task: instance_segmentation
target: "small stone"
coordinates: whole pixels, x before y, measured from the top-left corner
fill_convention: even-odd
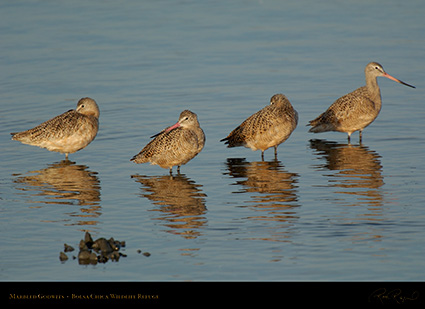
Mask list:
[[[88,248],[92,248],[91,247],[93,243],[93,240],[89,232],[86,232],[85,235],[84,241],[88,247]]]
[[[66,252],[70,252],[74,251],[74,248],[71,246],[65,243],[64,246],[64,251]]]
[[[97,256],[93,251],[90,255],[90,261],[96,261],[97,263],[98,259]]]
[[[100,250],[103,254],[109,253],[114,251],[112,247],[110,245],[108,241],[104,238],[99,238],[93,243],[92,248],[98,251]]]
[[[79,246],[80,250],[88,250],[89,248],[87,246],[85,241],[84,240],[80,240]]]
[[[67,255],[63,252],[60,252],[60,256],[59,257],[60,261],[64,261],[68,260],[68,259]]]
[[[116,241],[111,237],[108,241],[109,244],[114,251],[118,251],[120,248],[120,242]]]
[[[119,252],[115,251],[113,252],[108,255],[110,259],[114,261],[114,260],[117,261],[119,260],[120,256]]]
[[[90,260],[91,252],[88,250],[81,250],[78,255],[78,259],[81,260]]]
[[[147,257],[149,257],[151,254],[148,252],[144,252],[143,255]]]
[[[98,256],[97,259],[99,263],[105,263],[107,262],[109,258],[106,256],[102,254]]]
[[[88,264],[97,264],[98,261],[97,256],[95,253],[88,250],[81,250],[78,255],[78,260],[79,264],[87,265]]]

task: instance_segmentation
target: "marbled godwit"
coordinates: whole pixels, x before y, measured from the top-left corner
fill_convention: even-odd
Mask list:
[[[47,121],[29,130],[16,133],[12,133],[12,140],[16,140],[26,144],[45,148],[50,151],[65,153],[67,160],[69,154],[80,150],[86,147],[89,143],[93,141],[97,134],[98,130],[99,107],[93,99],[87,97],[79,100],[76,110],[70,110]]]
[[[275,153],[275,157],[277,157],[277,146],[287,140],[296,127],[298,122],[298,114],[284,94],[276,94],[270,98],[270,104],[249,117],[236,128],[225,138],[219,141],[225,141],[229,148],[234,147],[243,146],[254,151],[261,149],[261,157],[264,161],[264,151],[270,147],[274,147]]]
[[[180,166],[185,164],[195,157],[204,147],[205,139],[204,133],[199,124],[196,114],[188,110],[184,110],[181,114],[177,123],[163,130],[159,133],[153,136],[155,138],[150,142],[136,155],[130,160],[140,164],[149,162],[153,165],[158,165],[163,168],[168,168],[171,175],[173,166],[177,166],[177,172],[180,173]]]
[[[413,88],[415,87],[401,81],[386,73],[381,64],[374,62],[370,62],[365,68],[366,86],[361,87],[350,93],[345,95],[338,99],[323,113],[313,120],[308,123],[311,127],[309,132],[317,133],[331,131],[344,132],[348,134],[348,141],[350,141],[351,134],[356,131],[359,131],[359,139],[361,142],[363,129],[372,123],[376,118],[380,112],[382,103],[381,98],[380,89],[377,82],[377,77],[381,76],[386,77],[397,82]]]

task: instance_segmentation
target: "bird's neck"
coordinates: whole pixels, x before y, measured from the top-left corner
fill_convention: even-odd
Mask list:
[[[375,109],[380,110],[381,108],[382,101],[381,100],[381,95],[379,86],[377,82],[377,78],[375,77],[368,77],[370,78],[366,78],[366,87],[369,93],[371,99],[375,104]]]

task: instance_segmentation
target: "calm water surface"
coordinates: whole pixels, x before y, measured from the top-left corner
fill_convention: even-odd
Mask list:
[[[123,281],[178,280],[421,280],[425,278],[424,139],[425,123],[424,90],[425,6],[424,1],[271,1],[165,1],[5,1],[0,4],[0,63],[2,70],[0,77],[0,213],[1,245],[0,280],[118,280]],[[383,108],[377,120],[364,131],[363,144],[358,144],[357,132],[349,145],[342,133],[309,134],[305,125],[340,96],[364,84],[363,67],[370,61],[379,61],[389,73],[417,87],[412,89],[380,77]],[[71,108],[85,95],[98,101],[101,111],[99,133],[94,142],[65,161],[63,155],[11,141],[9,133],[28,129]],[[274,159],[273,150],[267,150],[263,162],[259,153],[243,148],[228,149],[219,141],[247,117],[266,105],[274,93],[285,93],[300,115],[299,125],[290,138],[278,148],[278,158]],[[207,137],[205,149],[173,177],[157,166],[137,165],[129,161],[149,140],[149,136],[176,122],[179,114],[184,108],[196,112]],[[68,253],[69,261],[60,262],[59,255],[65,243],[77,247],[87,230],[94,238],[103,237],[126,241],[126,247],[120,250],[128,256],[115,262],[93,265],[79,265],[75,252]],[[137,251],[150,252],[149,258]]]

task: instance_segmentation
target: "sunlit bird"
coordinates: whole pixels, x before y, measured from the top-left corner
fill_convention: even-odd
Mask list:
[[[234,147],[243,146],[254,151],[261,150],[261,157],[264,161],[264,151],[271,147],[274,147],[275,158],[277,155],[277,147],[282,143],[287,140],[296,127],[298,122],[298,114],[284,94],[274,94],[270,100],[270,104],[246,119],[225,138],[219,141],[225,141],[229,148]]]
[[[158,165],[163,168],[169,169],[171,175],[172,173],[172,168],[177,165],[177,172],[180,173],[180,166],[186,164],[198,154],[203,149],[205,142],[205,135],[199,124],[198,119],[196,114],[188,110],[184,110],[180,115],[178,122],[172,126],[168,127],[152,137],[154,139],[147,144],[141,151],[130,160],[136,163],[145,163],[149,162],[153,165]]]
[[[359,139],[361,142],[362,136],[362,131],[376,119],[381,109],[382,103],[380,91],[377,81],[377,77],[383,76],[402,84],[414,88],[415,87],[395,78],[384,71],[383,67],[379,63],[371,62],[365,68],[366,86],[361,87],[352,92],[345,95],[336,100],[327,110],[315,119],[310,121],[308,125],[312,126],[309,131],[315,133],[333,131],[344,132],[348,134],[348,141],[350,141],[351,135],[354,131],[359,131]]]
[[[84,148],[93,141],[97,134],[99,125],[99,109],[97,103],[92,99],[87,97],[79,100],[76,110],[70,110],[47,121],[31,129],[16,133],[12,133],[12,140],[16,140],[29,145],[45,148],[50,151],[65,153],[67,160],[70,153],[74,153]]]

